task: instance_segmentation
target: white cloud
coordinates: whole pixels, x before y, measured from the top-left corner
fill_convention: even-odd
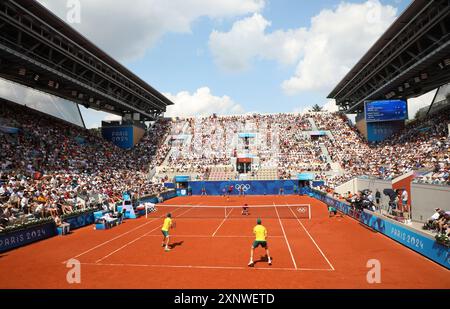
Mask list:
[[[226,96],[219,97],[213,95],[208,87],[201,87],[191,94],[185,90],[174,95],[169,93],[163,94],[176,104],[168,107],[168,108],[164,116],[175,117],[209,116],[214,113],[219,114],[241,114],[245,112],[242,106],[232,100],[230,97]]]
[[[200,17],[208,17],[213,19],[228,18],[258,12],[265,6],[265,0],[169,0],[135,0],[131,1],[123,0],[112,1],[108,0],[80,0],[80,23],[70,24],[75,28],[114,57],[124,61],[142,57],[148,49],[152,47],[158,39],[168,32],[187,33],[191,32],[191,24]],[[46,0],[37,0],[52,11],[63,20],[67,20],[71,12],[66,1]]]
[[[122,120],[122,117],[117,115],[112,114],[108,114],[104,117],[103,121],[118,121]]]
[[[336,101],[334,99],[330,99],[323,105],[323,109],[324,111],[333,112],[337,112],[339,109],[337,105],[336,106]]]
[[[308,30],[308,38],[303,49],[304,55],[298,64],[294,76],[283,82],[282,87],[287,94],[293,94],[303,91],[315,90],[328,91],[347,73],[382,34],[394,20],[397,12],[393,6],[383,5],[377,0],[370,0],[362,4],[342,3],[334,10],[323,10],[316,16],[312,18],[311,26]]]
[[[341,2],[334,10],[327,9],[312,18],[309,28],[301,28],[268,32],[271,23],[262,16],[256,13],[251,16],[235,22],[228,32],[213,31],[210,36],[209,46],[216,62],[219,66],[228,70],[237,71],[248,68],[254,59],[266,59],[273,60],[285,65],[297,64],[294,75],[283,82],[282,87],[286,94],[295,94],[301,91],[327,91],[337,83],[363,55],[395,19],[397,10],[393,7],[388,5],[383,5],[377,0],[369,0],[361,4]]]
[[[277,31],[270,33],[266,33],[266,29],[272,24],[257,12],[251,16],[235,22],[229,32],[220,32],[215,30],[210,34],[209,45],[211,51],[217,64],[226,70],[235,71],[239,71],[248,68],[252,58],[275,60],[283,64],[295,64],[299,59],[306,35],[306,29],[298,29],[283,31]]]

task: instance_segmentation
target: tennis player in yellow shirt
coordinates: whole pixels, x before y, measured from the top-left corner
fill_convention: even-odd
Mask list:
[[[172,217],[170,213],[169,212],[164,220],[163,225],[161,230],[163,235],[162,247],[165,247],[165,251],[170,251],[169,247],[168,246],[170,237],[169,232],[169,230],[172,226],[173,228],[173,222],[171,217]]]
[[[253,257],[255,249],[260,246],[265,249],[266,253],[266,256],[268,260],[268,264],[271,265],[272,263],[270,255],[266,238],[267,238],[267,229],[262,225],[262,221],[258,217],[257,221],[257,225],[253,228],[253,232],[255,235],[255,240],[252,245],[250,259],[248,266],[253,268],[254,264]]]

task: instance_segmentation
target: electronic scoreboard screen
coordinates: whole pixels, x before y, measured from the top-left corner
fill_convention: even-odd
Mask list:
[[[367,122],[395,121],[408,119],[407,102],[404,100],[381,100],[375,101],[366,102],[365,107],[365,117]]]

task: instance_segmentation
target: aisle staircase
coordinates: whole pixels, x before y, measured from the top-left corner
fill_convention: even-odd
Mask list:
[[[309,123],[310,122],[312,130],[315,131],[319,130],[318,129],[317,125],[316,124],[314,119],[312,118],[308,118]]]

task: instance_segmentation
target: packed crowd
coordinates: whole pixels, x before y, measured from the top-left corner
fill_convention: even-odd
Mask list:
[[[294,134],[287,134],[282,137],[282,143],[280,149],[281,153],[278,166],[279,173],[279,177],[282,178],[288,179],[290,175],[303,171],[314,171],[316,172],[329,171],[331,167],[330,166],[322,152],[320,144],[327,138],[320,137],[318,140],[312,140],[296,131]]]
[[[443,236],[450,237],[450,211],[446,211],[440,208],[436,208],[434,214],[430,216],[426,222],[425,223],[423,227],[424,230],[428,230],[437,234],[438,237]],[[447,240],[448,242],[448,237]]]
[[[0,185],[0,223],[4,226],[12,223],[26,216],[39,217],[51,216],[55,218],[76,210],[94,207],[108,207],[121,199],[124,192],[129,192],[134,195],[158,194],[163,190],[162,185],[152,183],[148,178],[149,168],[160,164],[167,154],[168,147],[162,144],[170,126],[170,121],[162,120],[154,123],[139,144],[133,150],[123,150],[103,139],[98,132],[83,129],[55,119],[22,106],[4,103],[0,104],[0,116],[3,124],[19,129],[17,134],[0,132]]]
[[[251,115],[178,119],[162,119],[152,124],[140,142],[132,150],[123,150],[103,139],[98,131],[86,130],[55,119],[22,106],[2,102],[0,106],[0,125],[18,128],[18,133],[0,132],[0,205],[2,221],[12,221],[17,214],[30,214],[43,217],[65,214],[77,209],[115,203],[121,198],[123,192],[131,192],[136,195],[156,194],[162,190],[161,183],[154,184],[149,178],[149,171],[161,165],[168,158],[162,169],[178,173],[196,172],[198,179],[206,179],[213,166],[231,166],[231,158],[241,155],[257,155],[261,168],[278,168],[278,178],[290,178],[299,172],[313,171],[326,181],[327,186],[334,187],[354,177],[363,175],[386,179],[391,179],[413,170],[423,170],[422,176],[416,181],[435,184],[450,184],[450,141],[448,137],[449,110],[409,123],[403,131],[382,143],[368,144],[345,116],[338,113],[327,113]],[[341,167],[341,172],[328,177],[331,165],[323,150],[327,151],[332,161]],[[306,132],[316,130],[330,131],[332,135],[311,137]]]
[[[339,162],[344,171],[342,175],[327,180],[331,188],[357,176],[365,175],[385,179],[392,179],[413,170],[423,169],[432,173],[427,173],[423,181],[436,184],[449,184],[449,166],[450,161],[449,157],[450,141],[448,137],[448,124],[450,120],[450,110],[439,114],[414,121],[406,126],[404,130],[381,143],[367,144],[362,138],[356,128],[351,125],[346,117],[333,114],[320,114],[314,115],[315,120],[321,130],[331,130],[334,140],[324,141],[334,162]]]
[[[244,154],[251,154],[258,157],[260,168],[278,168],[278,178],[287,179],[301,171],[311,171],[323,175],[330,187],[334,187],[355,177],[362,175],[384,179],[392,179],[413,170],[423,170],[428,171],[417,181],[435,184],[449,184],[449,142],[447,128],[450,112],[446,111],[436,115],[409,123],[403,131],[382,143],[368,144],[346,116],[338,113],[277,114],[271,115],[248,115],[219,117],[215,116],[178,120],[171,125],[181,127],[180,123],[186,123],[187,128],[183,133],[191,137],[173,148],[168,164],[172,171],[182,173],[195,172],[205,179],[212,166],[225,165],[231,166],[231,158]],[[313,130],[310,119],[314,122],[318,130],[331,131],[331,136],[310,137],[306,132]],[[341,167],[340,173],[323,173],[331,170],[331,161]],[[239,137],[242,133],[255,135],[249,141]],[[332,158],[330,163],[323,151],[324,147]]]
[[[180,143],[173,148],[168,164],[172,171],[183,173],[191,172],[206,175],[212,166],[231,164],[231,158],[243,155],[253,155],[258,157],[260,168],[279,168],[281,177],[286,177],[288,173],[294,173],[301,169],[322,171],[329,169],[321,152],[319,141],[312,141],[305,136],[303,132],[312,130],[311,124],[305,116],[298,114],[272,114],[268,115],[252,114],[253,115],[231,116],[218,117],[214,115],[209,117],[182,119],[174,122],[173,126],[182,127],[181,123],[188,122],[187,129],[183,133],[191,138]],[[244,135],[251,136],[245,139]]]

